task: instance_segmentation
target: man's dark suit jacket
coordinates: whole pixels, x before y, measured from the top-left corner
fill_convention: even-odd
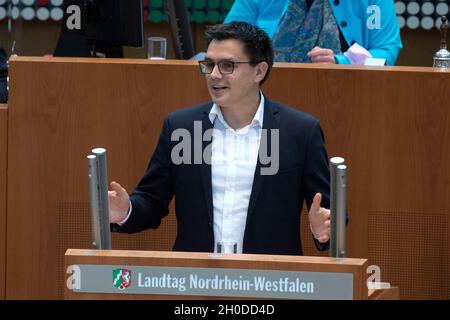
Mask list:
[[[263,129],[279,129],[280,155],[278,174],[272,175],[261,175],[261,161],[257,163],[249,205],[243,244],[243,253],[302,255],[300,235],[300,214],[305,199],[309,209],[316,192],[323,193],[322,206],[329,209],[329,179],[328,158],[324,143],[323,134],[318,121],[309,115],[272,101],[265,99]],[[212,107],[212,102],[170,113],[165,120],[158,144],[143,178],[131,195],[132,212],[126,223],[120,227],[116,225],[112,226],[113,231],[132,233],[159,226],[162,218],[168,214],[168,206],[174,194],[178,229],[173,251],[213,252],[214,245],[211,164],[173,164],[171,160],[171,150],[180,141],[171,141],[171,134],[176,129],[185,128],[194,136],[194,121],[201,121],[203,131],[213,128],[208,115]],[[327,249],[328,243],[323,245],[315,241],[318,249]],[[202,143],[204,148],[212,142],[206,141]],[[192,142],[192,158],[194,145]]]

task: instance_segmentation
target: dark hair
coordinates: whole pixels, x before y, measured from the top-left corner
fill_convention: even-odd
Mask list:
[[[209,27],[205,33],[208,47],[213,40],[221,41],[231,39],[240,40],[244,46],[245,54],[249,56],[250,65],[254,66],[263,61],[267,62],[269,67],[265,76],[260,83],[261,86],[268,77],[273,65],[274,57],[274,53],[272,43],[266,32],[257,27],[244,22],[239,22],[235,21],[230,23],[216,25]]]

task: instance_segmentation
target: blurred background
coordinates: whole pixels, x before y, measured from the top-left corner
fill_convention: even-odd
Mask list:
[[[4,48],[8,56],[12,53],[24,56],[40,56],[52,54],[54,50],[61,31],[61,26],[64,14],[63,7],[63,0],[0,0],[0,43]],[[397,61],[397,65],[408,66],[432,66],[432,56],[439,49],[440,41],[440,16],[444,15],[448,16],[450,4],[450,0],[405,0],[401,1],[394,1],[404,47]],[[184,0],[191,24],[195,52],[205,51],[206,47],[203,35],[205,28],[209,25],[222,22],[226,16],[234,1],[230,0]],[[165,4],[165,0],[142,0],[143,5],[144,33],[144,46],[140,48],[124,47],[124,54],[126,58],[147,58],[147,38],[151,36],[162,36],[168,39],[167,59],[175,58]]]

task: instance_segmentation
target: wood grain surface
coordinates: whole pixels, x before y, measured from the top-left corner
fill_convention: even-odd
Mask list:
[[[90,248],[90,226],[86,158],[92,148],[102,146],[108,150],[108,179],[120,182],[130,193],[141,178],[156,144],[163,120],[168,113],[209,99],[204,80],[195,62],[99,59],[68,59],[15,57],[11,61],[11,87],[8,121],[8,181],[6,298],[54,299],[63,297],[64,266],[63,255],[68,248]],[[350,219],[347,229],[348,256],[354,258],[368,258],[370,264],[381,267],[381,281],[400,287],[400,298],[449,299],[450,244],[450,116],[450,72],[441,72],[432,68],[398,67],[374,68],[293,64],[276,64],[269,80],[263,87],[267,97],[307,112],[320,119],[330,157],[343,156],[348,166],[347,199]],[[171,212],[160,228],[133,235],[113,235],[113,248],[139,250],[170,250],[176,235],[175,209],[171,206]],[[308,229],[307,215],[302,214],[302,241],[306,255],[328,254],[316,252]]]
[[[0,104],[0,299],[5,299],[5,293],[6,285],[5,281],[6,271],[6,231],[7,189],[7,118],[8,112],[7,105]]]

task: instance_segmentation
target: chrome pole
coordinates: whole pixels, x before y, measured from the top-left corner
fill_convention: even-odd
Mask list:
[[[336,174],[337,182],[337,189],[336,222],[336,233],[337,243],[336,241],[337,249],[337,257],[346,257],[346,169],[346,165],[338,165],[337,168],[337,176]]]
[[[339,201],[342,201],[342,192],[337,189],[339,189],[338,176],[338,166],[344,165],[345,160],[340,157],[334,157],[330,159],[330,181],[331,185],[330,190],[330,218],[331,222],[330,229],[330,257],[338,257],[338,222],[337,224],[338,218],[338,209],[340,205]]]
[[[101,243],[98,244],[98,249],[111,249],[111,240],[110,227],[109,216],[108,193],[107,163],[106,160],[106,150],[103,148],[96,148],[92,150],[92,154],[96,156],[98,187],[99,211],[99,219],[100,235]]]
[[[95,155],[87,155],[88,167],[89,191],[89,200],[91,217],[92,239],[92,243],[95,249],[100,249],[101,244],[100,221],[100,201],[98,181],[97,164],[97,160]]]

